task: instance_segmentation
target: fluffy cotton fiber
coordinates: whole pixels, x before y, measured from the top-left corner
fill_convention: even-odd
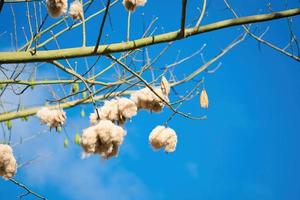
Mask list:
[[[57,128],[61,126],[65,123],[66,118],[66,114],[63,110],[59,109],[55,109],[51,110],[49,108],[45,107],[44,107],[38,111],[37,114],[38,118],[40,118],[41,123],[44,124],[45,124],[51,128]]]
[[[15,175],[17,167],[17,165],[15,157],[14,157],[12,148],[8,145],[4,144],[0,144],[0,176],[1,176],[6,179],[10,179],[11,178]]]
[[[46,1],[49,15],[55,18],[59,17],[65,13],[67,12],[68,3],[67,0],[48,0]]]
[[[96,111],[90,115],[90,120],[91,124],[97,124],[99,120],[102,120],[104,119],[109,120],[121,125],[124,124],[127,119],[131,118],[137,114],[137,107],[135,103],[131,100],[127,98],[117,98],[109,101],[105,101],[104,105],[98,109],[98,114],[99,112],[100,119],[98,119],[98,117]]]
[[[157,127],[153,129],[149,136],[149,141],[150,143],[154,149],[159,149],[164,147],[166,152],[174,152],[176,148],[177,141],[177,137],[176,133],[173,129],[164,127],[165,126],[157,126]]]
[[[71,16],[73,20],[77,20],[82,19],[83,15],[83,8],[82,3],[77,0],[75,0],[75,1],[71,3],[69,11],[69,15]]]
[[[111,121],[107,120],[102,120],[96,125],[95,125],[83,130],[83,132],[80,143],[84,150],[86,154],[98,154],[102,157],[106,159],[117,155],[118,153],[119,145],[121,145],[123,141],[124,136],[126,135],[126,131],[121,127],[114,124]]]
[[[131,100],[134,101],[139,109],[145,109],[156,112],[160,112],[162,109],[164,105],[164,102],[156,95],[157,94],[163,99],[167,102],[169,102],[168,96],[162,92],[161,88],[155,88],[154,90],[156,93],[156,94],[150,90],[148,87],[147,87],[140,90],[136,91],[131,94]]]
[[[126,9],[127,11],[131,11],[131,12],[135,10],[137,6],[144,6],[146,4],[147,0],[123,0],[122,5],[123,3],[123,5]]]

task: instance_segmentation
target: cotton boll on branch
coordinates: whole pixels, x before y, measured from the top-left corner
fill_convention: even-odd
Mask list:
[[[49,108],[45,107],[44,107],[37,112],[37,117],[40,118],[41,123],[44,124],[45,124],[51,128],[57,128],[62,126],[65,122],[66,118],[66,114],[63,110],[59,109],[55,109],[51,110]]]
[[[15,175],[17,167],[17,163],[15,157],[14,157],[12,148],[8,145],[4,144],[0,144],[0,176],[1,176],[6,179],[10,179],[11,178]]]
[[[67,0],[47,0],[46,3],[47,3],[47,7],[49,15],[53,17],[53,18],[57,18],[66,13],[67,11],[68,4]]]
[[[161,88],[154,88],[155,93],[151,91],[148,87],[147,87],[140,90],[136,91],[131,94],[131,100],[134,101],[139,109],[145,109],[156,112],[160,112],[162,109],[164,105],[164,102],[161,100],[163,99],[167,102],[169,102],[169,99],[167,95],[163,94]],[[160,98],[156,95],[158,95],[162,98]]]
[[[75,1],[71,3],[69,11],[69,15],[71,16],[73,20],[77,20],[81,19],[82,21],[83,15],[83,8],[82,3],[77,0],[75,0]]]
[[[101,119],[105,119],[110,120],[114,122],[120,121],[119,120],[119,114],[118,105],[118,101],[117,99],[113,99],[109,101],[105,101],[104,105],[100,108],[101,118]]]
[[[95,125],[99,122],[101,118],[99,108],[96,108],[93,114],[92,112],[89,117],[90,121],[90,124]]]
[[[118,107],[120,115],[124,118],[127,119],[131,118],[137,114],[137,107],[135,103],[131,100],[127,98],[119,98],[118,101]]]
[[[177,137],[176,133],[173,129],[164,127],[165,126],[156,126],[152,131],[149,136],[149,141],[153,148],[156,149],[160,149],[164,147],[166,152],[170,153],[175,151],[177,143]]]
[[[89,154],[98,154],[103,158],[107,159],[111,157],[116,156],[118,153],[119,146],[123,143],[124,136],[126,135],[126,131],[121,127],[114,124],[111,121],[107,120],[100,120],[100,122],[96,125],[83,130],[83,133],[81,139],[81,145],[86,153]]]
[[[105,101],[104,105],[102,107],[98,108],[99,118],[96,112],[96,111],[90,115],[90,120],[91,124],[96,124],[101,120],[109,120],[113,122],[118,124],[123,125],[127,119],[131,118],[137,114],[137,107],[135,103],[131,100],[127,98],[117,98],[109,101]]]
[[[126,9],[128,11],[133,12],[136,8],[138,6],[144,6],[146,4],[147,0],[123,0],[122,5],[123,3],[123,5]]]

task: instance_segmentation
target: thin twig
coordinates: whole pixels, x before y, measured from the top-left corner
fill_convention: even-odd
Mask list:
[[[46,198],[33,191],[23,184],[19,182],[14,179],[10,178],[12,179],[9,179],[11,182],[22,188],[27,191],[27,194],[31,194],[40,199],[47,200]]]
[[[96,53],[98,49],[100,42],[103,31],[103,30],[107,16],[107,15],[109,11],[110,5],[110,1],[112,0],[107,0],[106,8],[105,11],[101,24],[97,40],[94,50],[94,53]]]

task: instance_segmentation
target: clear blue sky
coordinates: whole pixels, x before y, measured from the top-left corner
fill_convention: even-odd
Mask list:
[[[202,73],[197,79],[205,78],[205,84],[210,100],[210,107],[207,111],[200,109],[198,96],[189,101],[182,107],[183,111],[198,115],[206,114],[209,120],[195,121],[176,116],[168,125],[178,133],[178,147],[174,153],[154,152],[148,144],[148,136],[153,127],[164,122],[171,112],[167,110],[158,115],[143,111],[125,126],[128,132],[118,157],[110,160],[102,160],[97,156],[82,160],[80,158],[81,148],[72,144],[68,149],[62,148],[64,134],[48,133],[30,142],[17,146],[15,152],[19,161],[23,162],[38,155],[45,156],[36,162],[19,170],[15,179],[25,184],[35,191],[50,199],[87,199],[124,200],[131,199],[214,200],[284,200],[300,200],[300,161],[299,156],[300,144],[300,64],[249,38],[248,38],[219,60],[222,64],[219,70],[213,74]],[[180,59],[200,49],[203,44],[207,45],[203,53],[206,60],[210,59],[241,33],[241,27],[235,27],[197,36],[175,43],[166,55],[162,57],[156,65],[162,66],[174,62],[180,49]],[[157,34],[178,29],[180,17],[180,0],[150,0],[144,8],[139,8],[133,15],[132,36],[137,39],[143,30],[141,13],[145,13],[145,21],[147,25],[154,16],[159,16]],[[232,6],[242,15],[248,15],[268,12],[267,5],[271,1],[273,10],[281,10],[285,8],[285,0],[256,0],[232,1]],[[253,26],[260,33],[270,26],[265,38],[283,47],[289,40],[286,18]],[[126,23],[126,13],[120,3],[110,11],[114,31],[108,25],[105,33],[110,35],[108,42],[117,42],[125,39]],[[92,106],[85,106],[68,110],[69,123],[65,127],[71,136],[88,126],[88,113],[92,111]],[[208,12],[204,19],[203,24],[232,17],[221,0],[209,0],[208,5]],[[0,49],[9,49],[12,19],[7,4],[0,16],[0,34],[6,30],[6,34],[0,37]],[[14,138],[18,139],[22,135],[31,135],[46,128],[41,126],[36,118],[31,118],[27,124],[16,120],[13,127]],[[0,180],[0,199],[6,200],[15,199],[24,192],[9,181]],[[177,75],[180,77],[203,64],[199,55],[178,67]],[[59,39],[62,46],[71,47],[81,43],[80,28]],[[88,24],[88,44],[92,45],[95,41],[101,17]],[[40,103],[48,96],[44,90],[36,88],[36,96],[27,93],[25,99],[35,105]],[[188,23],[197,17],[197,11],[195,7],[199,1],[191,0],[188,7]],[[25,23],[23,6],[16,5],[15,10],[20,24]],[[300,18],[295,16],[293,30],[300,37]],[[287,8],[295,8],[300,6],[299,0],[289,0]],[[154,57],[165,45],[150,48],[150,55]],[[40,73],[51,76],[53,68],[42,68]],[[86,118],[80,118],[79,113],[83,107],[86,112]],[[192,86],[193,82],[177,90],[183,91]],[[24,199],[35,199],[31,195]],[[18,34],[23,35],[19,28]],[[48,45],[50,49],[55,47]],[[216,67],[217,63],[210,67]]]

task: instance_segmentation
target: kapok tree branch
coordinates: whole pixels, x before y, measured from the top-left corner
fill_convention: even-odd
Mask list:
[[[107,45],[100,45],[97,51],[98,52],[94,52],[95,46],[89,47],[71,48],[58,50],[42,51],[37,51],[35,55],[33,55],[29,52],[4,52],[0,53],[0,63],[15,63],[38,62],[42,62],[50,60],[56,60],[69,58],[91,56],[98,55],[102,55],[119,52],[123,52],[140,48],[151,45],[173,41],[178,40],[183,38],[178,38],[178,31],[168,33],[144,38],[132,41],[120,43],[116,43]],[[208,32],[234,26],[252,23],[267,21],[299,15],[300,13],[300,8],[296,8],[267,14],[262,14],[225,20],[205,25],[202,26],[196,29],[194,28],[189,28],[185,29],[185,34],[184,38],[207,32]]]

